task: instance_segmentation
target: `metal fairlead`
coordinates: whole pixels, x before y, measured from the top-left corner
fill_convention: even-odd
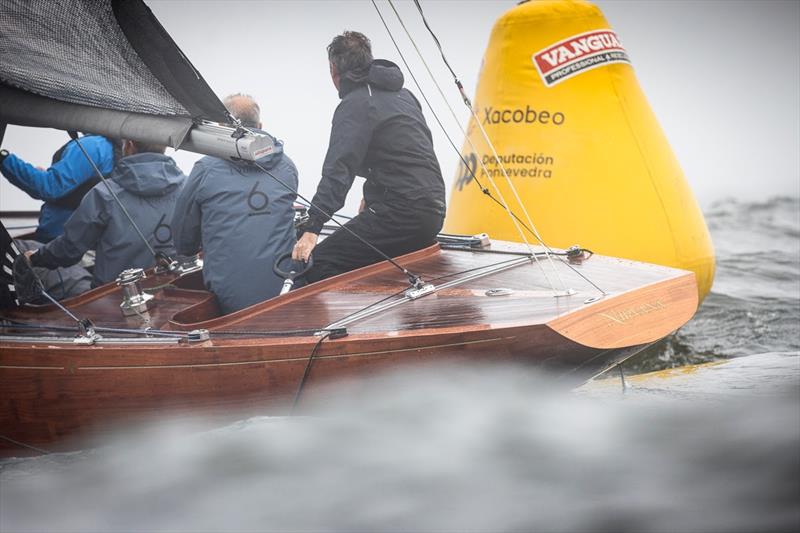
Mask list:
[[[87,319],[78,320],[78,324],[79,334],[72,340],[73,344],[89,346],[93,345],[98,341],[102,339],[102,336],[96,333],[93,323]]]
[[[146,277],[143,269],[138,268],[124,270],[119,275],[115,283],[122,288],[123,294],[123,300],[120,305],[123,315],[128,316],[137,315],[141,315],[147,312],[154,304],[152,300],[155,296],[145,293],[140,286],[139,281]]]
[[[187,337],[188,342],[202,342],[210,340],[210,332],[206,329],[196,329],[188,332]]]
[[[578,245],[573,245],[566,250],[566,255],[570,263],[577,264],[581,264],[586,258],[585,250]]]
[[[183,275],[202,270],[203,266],[203,260],[201,259],[199,253],[191,256],[179,256],[177,260],[178,265],[177,272]]]

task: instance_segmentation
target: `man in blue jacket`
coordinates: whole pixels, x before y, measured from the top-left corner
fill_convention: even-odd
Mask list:
[[[154,250],[173,255],[174,249],[170,222],[178,194],[186,178],[172,158],[164,155],[165,147],[148,145],[127,140],[123,144],[123,155],[106,182],[98,184],[85,195],[79,206],[64,226],[64,233],[33,253],[27,252],[33,266],[49,268],[64,267],[77,263],[88,249],[96,249],[96,254],[92,285],[96,286],[115,280],[121,271],[131,268],[148,268],[154,266],[155,259],[107,188],[112,188]]]
[[[44,201],[40,211],[39,224],[35,234],[35,240],[45,243],[62,234],[64,224],[79,204],[84,195],[99,181],[95,171],[75,141],[71,140],[54,154],[50,168],[45,170],[38,168],[5,150],[0,150],[0,171],[11,183],[24,191],[33,198]],[[113,142],[103,136],[89,135],[80,138],[81,144],[102,173],[106,175],[112,171],[115,161],[115,148]]]
[[[191,255],[203,250],[203,276],[207,288],[215,294],[223,313],[230,313],[278,295],[283,281],[271,270],[275,260],[291,250],[295,242],[293,203],[297,195],[282,186],[266,173],[249,163],[233,161],[207,156],[196,163],[178,200],[172,221],[175,246],[179,255]],[[258,160],[259,164],[296,192],[298,184],[298,172],[291,159],[283,153],[282,148]],[[224,101],[226,108],[248,128],[262,129],[259,105],[250,96],[238,94],[227,97]]]
[[[443,223],[445,212],[445,189],[440,167],[433,148],[432,137],[416,97],[404,86],[403,74],[395,64],[385,60],[373,60],[370,41],[361,33],[349,31],[334,38],[328,48],[331,77],[341,99],[333,117],[329,144],[320,181],[309,212],[310,218],[293,252],[293,258],[306,260],[314,250],[314,265],[305,277],[312,282],[383,260],[382,256],[348,232],[340,229],[316,246],[323,224],[342,207],[356,175],[364,177],[363,199],[365,208],[345,226],[389,257],[405,254],[432,244]]]

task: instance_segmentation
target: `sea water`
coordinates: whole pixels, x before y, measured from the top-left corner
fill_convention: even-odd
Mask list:
[[[797,531],[800,523],[800,199],[779,198],[765,203],[719,202],[706,211],[718,259],[716,282],[696,317],[677,334],[625,364],[627,390],[614,375],[568,392],[552,388],[546,375],[515,367],[439,368],[421,375],[406,372],[382,375],[356,394],[345,388],[313,417],[255,417],[221,428],[205,428],[200,421],[173,421],[125,433],[93,450],[0,462],[0,531],[726,531]]]
[[[759,203],[749,203],[733,200],[720,201],[711,205],[704,213],[716,251],[716,276],[710,293],[703,302],[696,316],[677,333],[631,361],[625,368],[643,371],[774,351],[800,351],[800,199],[783,197]]]

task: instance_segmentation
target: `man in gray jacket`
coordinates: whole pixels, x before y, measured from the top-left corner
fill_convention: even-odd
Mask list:
[[[107,188],[112,188],[154,250],[174,254],[170,223],[177,196],[186,178],[172,158],[164,155],[165,147],[148,145],[127,140],[123,144],[123,158],[119,160],[106,183],[99,183],[86,194],[78,207],[64,225],[64,233],[33,253],[27,252],[33,266],[51,269],[73,265],[79,262],[86,251],[95,248],[96,254],[92,285],[96,286],[115,280],[121,271],[131,268],[148,268],[155,265],[155,259]]]
[[[278,295],[283,281],[272,270],[273,263],[279,256],[292,250],[295,240],[293,203],[297,195],[279,184],[263,171],[246,162],[236,162],[208,156],[196,163],[178,200],[172,221],[176,251],[182,255],[192,255],[202,249],[204,256],[203,277],[207,288],[215,294],[223,312],[230,313]],[[236,94],[224,99],[225,107],[248,128],[261,129],[259,105],[248,95]],[[259,164],[296,191],[298,184],[298,173],[294,164],[280,149],[258,160]]]

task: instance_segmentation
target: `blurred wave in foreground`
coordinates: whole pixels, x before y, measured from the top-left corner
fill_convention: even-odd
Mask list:
[[[0,530],[5,531],[685,531],[797,531],[800,522],[800,353],[769,353],[704,366],[668,378],[661,373],[636,378],[625,395],[614,378],[593,382],[573,392],[551,389],[546,376],[517,367],[438,368],[423,375],[409,373],[384,375],[357,389],[344,384],[311,416],[291,418],[253,418],[224,428],[206,430],[188,421],[176,421],[119,436],[117,441],[89,451],[0,462]],[[674,378],[681,385],[666,394],[661,390]]]

